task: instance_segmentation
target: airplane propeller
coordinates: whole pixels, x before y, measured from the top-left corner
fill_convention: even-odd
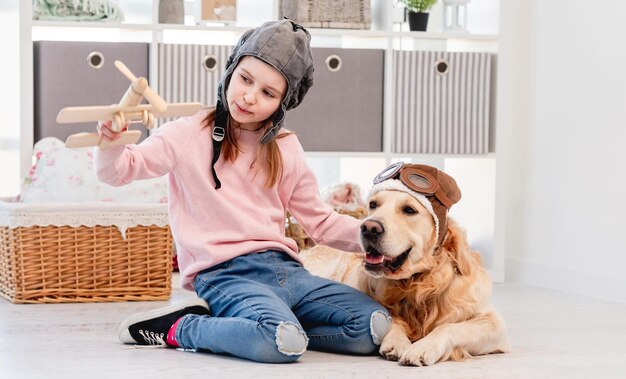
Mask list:
[[[159,112],[164,112],[167,108],[167,104],[164,99],[149,87],[146,79],[142,77],[137,77],[129,70],[127,66],[117,59],[114,64],[119,71],[131,81],[134,90],[145,97],[148,102]]]

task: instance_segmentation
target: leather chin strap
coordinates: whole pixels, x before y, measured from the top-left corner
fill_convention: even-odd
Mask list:
[[[216,106],[216,115],[213,129],[212,134],[213,156],[211,166],[212,174],[215,184],[215,189],[217,190],[221,188],[221,183],[218,177],[215,169],[215,165],[219,157],[221,152],[222,142],[225,136],[228,113],[222,105],[220,100],[218,99]]]

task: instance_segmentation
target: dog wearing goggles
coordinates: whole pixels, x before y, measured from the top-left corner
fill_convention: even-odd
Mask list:
[[[471,356],[508,352],[510,348],[504,322],[490,304],[491,283],[477,252],[470,251],[464,231],[447,214],[451,206],[460,200],[461,192],[453,178],[434,167],[423,165],[396,163],[377,175],[368,197],[369,216],[362,222],[360,240],[364,253],[351,254],[319,245],[301,254],[306,268],[314,274],[348,284],[369,295],[388,308],[393,318],[391,330],[383,340],[379,351],[386,359],[397,361],[404,365],[425,366],[448,360],[462,360]]]

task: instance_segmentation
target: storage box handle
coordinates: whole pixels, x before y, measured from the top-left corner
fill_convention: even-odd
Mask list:
[[[104,56],[101,52],[95,51],[93,51],[88,54],[87,59],[89,66],[95,69],[99,69],[103,66],[105,61]]]
[[[210,54],[209,54],[205,56],[204,57],[202,61],[202,67],[207,71],[212,72],[216,70],[217,69],[218,63],[217,59],[214,55]]]
[[[327,57],[325,61],[326,66],[328,70],[332,72],[336,72],[340,70],[342,66],[342,61],[341,57],[335,54],[332,54]]]
[[[449,64],[447,60],[445,59],[440,59],[435,62],[435,70],[437,75],[443,76],[448,74],[449,68]]]

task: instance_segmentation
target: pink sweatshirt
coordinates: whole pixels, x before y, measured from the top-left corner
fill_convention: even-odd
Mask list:
[[[212,145],[211,134],[212,127],[204,127],[205,110],[191,117],[182,118],[164,125],[154,134],[138,145],[119,146],[102,150],[95,148],[94,163],[97,176],[101,181],[116,186],[127,184],[136,179],[152,178],[168,174],[169,184],[169,198],[168,205],[170,225],[176,244],[182,287],[191,290],[195,276],[200,271],[238,256],[268,250],[283,251],[299,261],[297,244],[285,235],[285,213],[288,208],[313,241],[347,251],[360,251],[358,240],[360,221],[349,216],[339,214],[321,200],[315,176],[307,165],[302,147],[294,134],[277,139],[283,158],[283,176],[276,186],[267,190],[265,186],[266,173],[251,168],[263,132],[240,130],[238,144],[241,151],[234,163],[220,158],[215,167],[223,188],[215,190],[211,170]]]

